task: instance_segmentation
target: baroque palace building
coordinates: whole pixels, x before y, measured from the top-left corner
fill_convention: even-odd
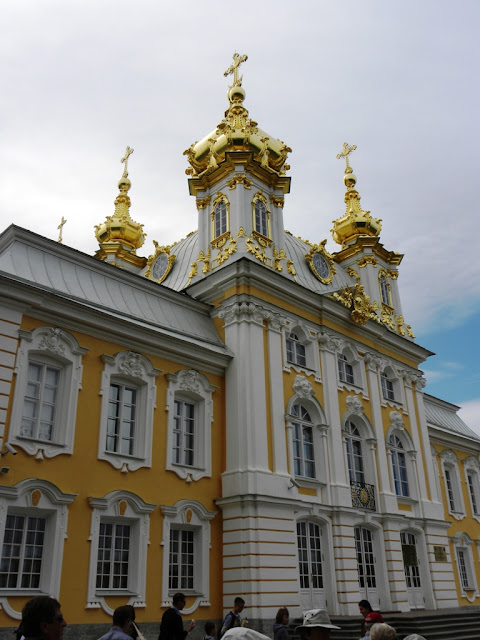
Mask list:
[[[131,602],[141,623],[157,623],[176,590],[188,595],[184,614],[199,621],[222,618],[237,594],[245,597],[250,624],[269,632],[277,608],[287,605],[293,617],[310,608],[325,607],[331,614],[358,615],[358,600],[366,598],[381,611],[448,608],[480,603],[480,440],[456,414],[458,407],[423,393],[425,382],[419,367],[432,353],[417,344],[403,317],[398,282],[402,255],[380,244],[381,222],[362,209],[349,157],[354,148],[345,144],[339,157],[345,159],[345,213],[334,222],[333,233],[339,251],[329,254],[325,240],[314,245],[284,230],[283,209],[290,187],[287,145],[261,130],[246,110],[239,66],[247,56],[234,55],[227,111],[215,130],[187,149],[189,188],[198,212],[198,229],[172,246],[155,244],[155,253],[147,258],[137,253],[144,241],[143,226],[129,216],[128,147],[113,214],[95,229],[100,248],[93,257],[13,225],[0,235],[0,435],[2,439],[0,479],[0,626],[17,626],[23,604],[35,594],[58,596],[69,624],[85,625],[81,636],[92,636],[95,624],[108,623],[115,606]]]

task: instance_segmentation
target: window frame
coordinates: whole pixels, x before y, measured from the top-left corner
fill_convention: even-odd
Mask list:
[[[171,596],[180,589],[170,587],[169,579],[170,573],[170,530],[188,530],[193,532],[194,544],[194,562],[193,589],[184,588],[180,590],[187,595],[195,598],[194,604],[189,607],[188,612],[192,612],[197,606],[210,606],[210,564],[211,542],[211,527],[210,522],[216,515],[217,511],[209,511],[200,503],[194,500],[181,499],[172,506],[162,505],[161,510],[163,516],[162,545],[163,551],[161,593],[162,607],[171,606]]]
[[[51,482],[34,478],[23,480],[12,486],[0,486],[0,540],[2,544],[2,555],[7,515],[18,515],[45,518],[46,521],[39,586],[24,588],[11,587],[0,588],[0,604],[8,613],[11,609],[8,601],[9,597],[45,595],[53,595],[57,597],[59,593],[63,558],[64,541],[67,537],[68,507],[76,498],[76,494],[69,494],[63,492]]]
[[[472,540],[468,534],[464,532],[458,532],[453,539],[454,554],[461,595],[473,603],[479,594],[477,581],[475,571],[475,565],[472,550],[473,544]],[[464,579],[466,577],[468,582],[466,583]]]
[[[379,385],[380,401],[383,406],[391,406],[395,408],[403,408],[405,404],[403,384],[401,379],[393,365],[385,364],[378,374],[379,376]]]
[[[183,369],[174,374],[167,374],[168,384],[166,400],[166,410],[168,414],[167,423],[166,469],[175,473],[181,478],[190,481],[196,481],[204,477],[211,477],[212,473],[211,432],[214,418],[213,411],[213,393],[217,387],[211,385],[206,376],[193,369]],[[196,429],[195,440],[194,465],[189,465],[172,461],[175,441],[175,400],[191,403],[195,405],[195,423]]]
[[[320,371],[320,360],[317,335],[317,332],[304,323],[293,320],[287,320],[284,326],[282,326],[282,342],[283,370],[290,373],[292,369],[298,373],[302,373],[306,372],[309,374],[313,373],[317,382],[321,382]],[[305,350],[305,366],[289,360],[287,341],[292,333],[298,337],[298,344],[303,346]]]
[[[348,385],[355,385],[355,378],[354,369],[353,365],[349,362],[347,356],[342,352],[337,355],[337,366],[338,378],[340,383],[344,383]],[[349,370],[346,370],[348,366]]]
[[[271,229],[271,212],[268,203],[267,199],[261,190],[258,190],[254,195],[252,199],[252,225],[253,235],[262,239],[271,241],[272,236]],[[263,205],[266,224],[266,234],[262,231],[257,228],[256,214],[257,208],[257,203],[261,203]]]
[[[464,473],[470,502],[471,513],[473,518],[480,522],[480,465],[477,459],[473,456],[470,456],[463,460]]]
[[[292,441],[293,445],[294,473],[296,479],[309,480],[316,480],[317,475],[316,472],[315,446],[314,437],[314,424],[306,408],[302,404],[298,403],[293,405],[290,411],[292,418]],[[313,475],[307,474],[306,469],[307,465],[313,467]],[[307,448],[311,450],[311,456],[307,458],[306,451]],[[298,463],[300,464],[302,473],[297,473]],[[305,437],[306,432],[310,434],[309,439]],[[297,430],[299,434],[297,438],[296,434]],[[295,444],[299,442],[298,446]]]
[[[213,201],[210,215],[211,219],[211,242],[216,244],[220,238],[227,238],[230,232],[230,203],[226,195],[220,192],[217,192],[217,196]],[[220,207],[224,208],[225,216],[225,225],[220,221],[219,231],[222,233],[217,234],[217,215],[220,211]]]
[[[389,307],[389,310],[393,309],[392,295],[391,288],[390,284],[388,280],[388,274],[385,269],[382,268],[379,273],[378,278],[378,282],[380,295],[380,299],[383,306]]]
[[[127,604],[131,604],[137,607],[145,607],[147,551],[149,540],[150,515],[157,505],[144,502],[139,496],[131,492],[122,490],[116,490],[106,494],[103,498],[89,497],[88,500],[92,510],[89,541],[91,541],[86,609],[102,608],[108,615],[113,615],[113,610],[108,606],[106,599],[113,596],[129,597]],[[112,523],[130,526],[130,537],[128,567],[127,587],[118,588],[106,587],[108,588],[97,587],[97,570],[100,529],[102,523]]]
[[[307,368],[307,363],[306,350],[305,346],[301,341],[299,336],[292,330],[286,337],[286,344],[287,362],[290,364],[296,365],[303,368]]]
[[[445,497],[445,505],[447,510],[451,516],[458,520],[465,518],[466,514],[461,487],[462,487],[460,476],[457,456],[453,450],[448,449],[441,452],[440,456],[444,481]]]
[[[41,459],[45,457],[49,458],[62,454],[73,454],[73,449],[78,397],[79,392],[82,387],[82,358],[89,350],[80,346],[74,335],[57,327],[43,326],[30,331],[19,330],[20,344],[17,353],[14,371],[16,378],[9,432],[9,442],[21,448],[28,454]],[[55,415],[52,430],[53,435],[51,441],[21,434],[23,412],[28,380],[28,370],[31,362],[60,369],[60,377],[55,405]]]
[[[134,471],[143,467],[151,467],[154,410],[156,406],[156,388],[155,379],[162,371],[155,368],[149,359],[142,355],[133,351],[124,350],[112,356],[104,354],[100,357],[104,363],[99,394],[102,398],[101,405],[98,445],[98,459],[107,461],[115,468],[123,472]],[[111,387],[117,385],[135,389],[137,402],[136,421],[137,428],[134,438],[134,454],[129,454],[107,450],[107,440],[109,419],[110,395]]]

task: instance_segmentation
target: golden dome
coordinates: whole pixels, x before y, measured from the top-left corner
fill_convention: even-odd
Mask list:
[[[273,137],[257,127],[257,123],[250,119],[248,111],[243,105],[246,94],[241,85],[242,77],[238,77],[238,66],[248,58],[234,53],[234,62],[224,75],[234,74],[234,81],[227,93],[229,106],[225,113],[225,117],[219,124],[216,129],[206,136],[199,142],[195,142],[184,152],[191,166],[186,171],[187,175],[198,176],[215,169],[225,158],[226,152],[237,151],[252,151],[255,159],[264,167],[282,176],[291,167],[285,164],[288,154],[292,150],[282,141]]]
[[[123,174],[118,183],[119,193],[115,201],[115,210],[113,215],[106,218],[105,222],[95,227],[95,235],[100,245],[105,249],[105,245],[120,245],[135,255],[137,249],[143,245],[145,240],[145,235],[143,231],[143,225],[132,220],[130,216],[129,210],[131,203],[128,192],[131,187],[131,182],[128,177],[127,164],[128,158],[134,150],[127,147],[125,155],[121,162],[125,162],[125,168]]]
[[[361,236],[378,237],[381,230],[381,220],[372,217],[369,211],[362,210],[360,204],[360,196],[355,187],[357,180],[349,163],[348,155],[357,148],[355,145],[349,147],[347,143],[344,143],[342,152],[336,156],[339,160],[343,156],[346,161],[346,167],[344,179],[344,183],[347,189],[345,195],[346,210],[343,216],[333,221],[333,227],[332,231],[333,239],[344,248],[357,238]]]

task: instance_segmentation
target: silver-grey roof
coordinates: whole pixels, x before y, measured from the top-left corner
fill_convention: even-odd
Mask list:
[[[460,408],[430,395],[424,394],[424,401],[427,424],[432,426],[441,428],[460,435],[480,442],[480,436],[467,426],[465,422],[459,417],[457,411]]]
[[[216,330],[210,317],[208,307],[181,294],[175,293],[140,276],[123,271],[113,266],[101,262],[87,255],[49,240],[20,228],[11,226],[0,238],[0,273],[10,277],[91,306],[111,315],[127,317],[132,321],[146,323],[184,336],[209,342],[227,351]]]
[[[341,289],[352,284],[352,279],[347,275],[343,266],[335,264],[336,272],[331,282],[327,286],[318,280],[308,266],[305,256],[311,249],[309,244],[285,231],[284,239],[285,243],[285,249],[288,259],[293,261],[293,265],[296,273],[296,282],[300,285],[319,294],[327,294]],[[185,289],[189,283],[189,275],[192,269],[192,265],[198,257],[198,233],[194,232],[173,246],[170,253],[175,255],[175,261],[169,274],[162,284],[177,291]],[[237,251],[222,264],[226,265],[243,257],[256,261],[255,257],[247,251],[245,242],[246,238],[237,238]],[[197,273],[190,282],[195,283],[205,276],[202,272],[203,264],[199,263],[197,267]],[[286,265],[282,261],[282,272],[275,271],[290,280],[294,280],[293,276],[289,274]],[[212,253],[212,264],[216,254],[214,249]]]

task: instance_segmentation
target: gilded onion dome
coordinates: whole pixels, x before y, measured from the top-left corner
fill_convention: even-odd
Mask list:
[[[372,217],[369,211],[362,210],[360,204],[360,196],[355,187],[357,180],[349,163],[348,155],[356,149],[356,145],[350,146],[346,143],[344,143],[342,152],[336,156],[339,159],[344,157],[346,161],[346,167],[344,179],[344,183],[347,189],[345,195],[346,210],[343,216],[333,221],[333,227],[332,231],[333,239],[344,248],[349,245],[352,241],[361,236],[378,237],[381,230],[381,220]]]
[[[214,170],[225,158],[226,152],[237,151],[252,151],[255,159],[265,168],[283,176],[290,167],[286,162],[288,154],[292,150],[284,142],[271,136],[257,127],[257,123],[250,118],[248,111],[243,104],[245,97],[245,91],[242,87],[242,77],[237,73],[241,63],[247,60],[247,56],[235,53],[233,57],[234,63],[224,72],[225,77],[233,73],[233,84],[229,88],[227,95],[229,102],[229,106],[225,113],[225,117],[219,124],[216,129],[199,141],[194,143],[184,152],[191,166],[186,171],[187,175],[196,177]]]
[[[112,216],[106,218],[105,222],[95,227],[95,235],[103,250],[108,246],[120,245],[125,249],[135,255],[137,249],[143,245],[145,240],[145,235],[143,231],[143,225],[132,220],[130,216],[129,210],[131,203],[128,192],[131,187],[131,182],[128,177],[127,165],[129,157],[134,150],[127,146],[125,155],[121,162],[126,164],[121,178],[118,183],[119,193],[115,201],[115,210]]]

